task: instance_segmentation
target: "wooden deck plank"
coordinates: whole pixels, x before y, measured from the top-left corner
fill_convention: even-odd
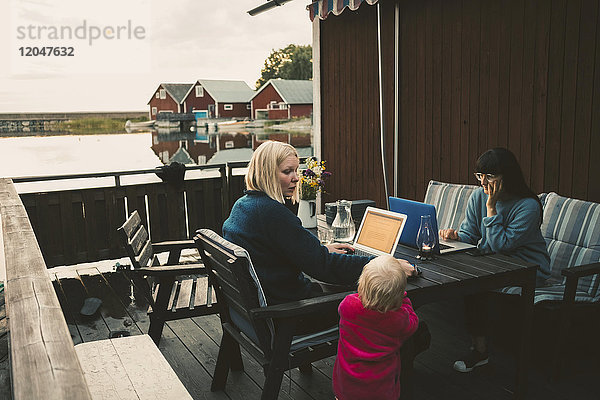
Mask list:
[[[81,271],[79,277],[84,286],[88,297],[99,298],[102,302],[98,311],[109,330],[109,335],[113,334],[128,335],[137,335],[142,333],[119,299],[114,293],[103,277],[98,271],[93,275],[86,274],[88,271]]]
[[[216,365],[216,361],[219,349],[218,345],[191,319],[169,321],[168,325],[194,357],[212,377]],[[225,391],[232,400],[245,400],[251,398],[259,398],[261,391],[259,386],[244,373],[232,372],[228,378],[228,384]],[[203,317],[198,317],[197,321],[201,323],[207,319]]]
[[[109,330],[97,311],[93,316],[83,316],[80,312],[87,294],[81,280],[69,277],[63,279],[63,272],[56,274],[57,281],[65,296],[67,310],[65,311],[72,315],[74,323],[76,324],[81,336],[83,342],[106,339],[109,337]]]
[[[147,312],[148,308],[148,303],[142,294],[123,273],[107,273],[102,275],[113,292],[118,298],[121,303],[125,307],[127,314],[131,317],[133,321],[143,333],[147,333],[149,328],[150,322]]]
[[[220,344],[222,333],[220,322],[218,315],[211,315],[209,316],[191,318],[196,324],[196,325],[206,333],[213,341],[216,345]],[[293,381],[290,389],[290,384],[289,375],[286,373],[283,378],[281,387],[286,389],[280,391],[280,398],[289,398],[307,400],[320,397],[311,396]],[[248,354],[242,349],[242,355],[244,364],[245,372],[252,380],[262,387],[265,380],[262,367]]]
[[[77,324],[72,315],[68,306],[66,298],[61,286],[57,280],[53,281],[53,285],[67,324],[74,345],[76,345],[83,342],[81,334],[79,331]]]
[[[212,377],[191,353],[190,353],[182,342],[175,334],[170,327],[170,322],[165,325],[162,333],[162,337],[159,348],[186,388],[194,399],[224,400],[229,398],[226,393],[221,391],[211,392],[210,389]]]

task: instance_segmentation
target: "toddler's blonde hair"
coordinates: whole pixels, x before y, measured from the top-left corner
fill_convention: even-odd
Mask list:
[[[400,261],[389,255],[384,255],[375,258],[365,265],[358,281],[358,294],[363,306],[367,309],[375,310],[383,313],[397,309],[402,305],[407,279],[406,273],[402,267]]]

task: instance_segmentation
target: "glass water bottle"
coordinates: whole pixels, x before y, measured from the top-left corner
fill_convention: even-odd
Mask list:
[[[337,211],[336,216],[332,224],[334,240],[336,242],[340,242],[347,243],[353,240],[355,233],[355,227],[351,213],[351,201],[345,200],[338,200],[336,203]]]

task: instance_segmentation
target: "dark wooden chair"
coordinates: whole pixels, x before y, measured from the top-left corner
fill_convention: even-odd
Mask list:
[[[214,314],[218,312],[216,305],[212,298],[212,287],[206,273],[206,269],[202,263],[184,264],[178,264],[182,250],[188,248],[195,248],[194,240],[186,240],[151,243],[146,229],[142,223],[138,212],[134,211],[127,220],[118,230],[120,237],[132,264],[130,267],[121,268],[140,290],[150,305],[148,312],[150,319],[149,335],[158,346],[163,328],[166,321],[205,315]],[[167,264],[162,266],[155,253],[169,252]],[[147,278],[152,278],[152,284],[148,282]]]
[[[261,286],[246,251],[242,248],[225,240],[211,230],[203,229],[198,231],[194,239],[212,280],[220,307],[220,315],[223,334],[211,388],[212,391],[224,389],[229,370],[242,370],[243,366],[240,353],[240,345],[262,365],[266,376],[261,399],[277,399],[284,371],[297,367],[303,372],[310,372],[310,362],[337,354],[338,330],[336,325],[327,330],[310,335],[298,336],[297,331],[304,326],[306,318],[325,311],[336,310],[339,304],[349,292],[330,295],[271,306],[267,306]]]

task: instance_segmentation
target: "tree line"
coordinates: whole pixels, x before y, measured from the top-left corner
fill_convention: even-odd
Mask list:
[[[256,82],[256,88],[258,89],[270,79],[274,79],[278,78],[290,80],[308,80],[312,79],[312,45],[299,45],[291,44],[283,48],[277,50],[273,49],[265,61],[264,66],[261,70],[261,76]]]

